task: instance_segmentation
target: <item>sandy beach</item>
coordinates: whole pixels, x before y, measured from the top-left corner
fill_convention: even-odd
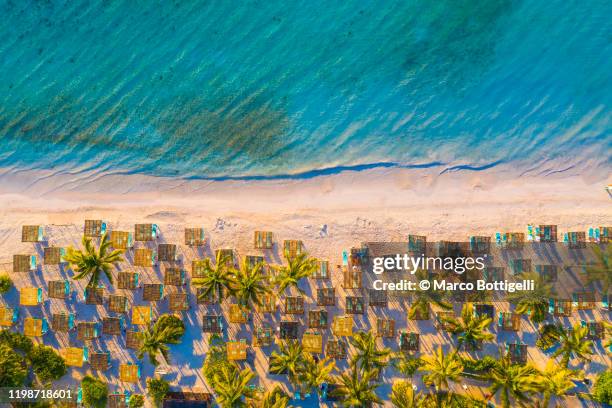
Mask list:
[[[471,235],[493,235],[498,231],[524,231],[528,223],[557,224],[560,232],[571,230],[586,230],[591,226],[608,225],[612,222],[611,199],[603,188],[611,179],[587,180],[577,176],[524,177],[508,178],[498,172],[470,172],[439,174],[431,170],[395,170],[344,173],[304,180],[247,181],[224,181],[180,180],[138,176],[106,176],[90,179],[59,174],[33,178],[34,173],[0,178],[0,268],[10,272],[12,254],[31,251],[31,244],[20,242],[21,226],[27,224],[44,224],[47,243],[59,246],[79,246],[84,219],[103,219],[111,229],[131,230],[136,222],[156,223],[161,229],[161,242],[182,244],[184,227],[204,227],[207,240],[205,249],[196,250],[180,245],[180,261],[188,270],[192,259],[212,255],[216,248],[234,248],[240,256],[254,254],[252,239],[255,229],[272,230],[278,243],[285,239],[301,239],[309,253],[316,257],[330,260],[330,265],[340,264],[342,251],[365,241],[402,241],[410,234],[426,235],[431,240],[443,239],[464,240]],[[210,391],[200,372],[208,341],[199,328],[204,310],[191,298],[192,311],[185,314],[188,330],[181,346],[171,346],[172,363],[165,377],[181,389]],[[144,380],[135,385],[117,382],[118,362],[135,361],[134,352],[125,349],[121,336],[103,336],[89,347],[112,351],[113,368],[101,375],[109,380],[113,391],[145,392]],[[450,348],[450,337],[434,329],[431,322],[406,321],[406,304],[390,304],[387,314],[396,320],[397,327],[421,333],[422,353],[432,352],[438,343]],[[39,308],[27,308],[24,314],[39,317],[67,308],[76,312],[78,320],[96,320],[108,315],[105,306],[90,306],[50,299]],[[71,273],[66,267],[44,266],[33,274],[11,274],[17,288],[44,284],[48,280],[69,278]],[[252,365],[259,375],[258,384],[266,388],[272,380],[287,384],[285,377],[266,374],[268,352],[253,348]],[[496,341],[486,346],[482,353],[495,355],[501,342],[519,338],[533,344],[536,329],[523,318],[520,336],[499,332]],[[119,270],[141,269],[146,281],[163,280],[160,266],[151,269],[135,268],[125,261]],[[71,344],[70,336],[47,333],[42,342],[58,348]],[[604,350],[598,348],[591,364],[593,374],[611,363]],[[481,382],[466,380],[467,388],[460,390],[481,398],[487,393]],[[229,324],[228,338],[250,338],[250,332],[242,326]],[[547,357],[535,347],[529,346],[529,359],[542,366]],[[359,329],[369,329],[376,316],[370,312],[356,323]],[[387,395],[395,375],[390,369],[381,388],[381,395]],[[144,361],[142,377],[154,376],[154,367]],[[314,283],[304,282],[310,302],[316,293]],[[70,369],[72,378],[79,379],[90,369]],[[82,296],[83,282],[72,282],[77,297]],[[282,262],[278,251],[265,258],[272,263]],[[166,302],[157,302],[155,315],[166,312]],[[331,285],[340,288],[341,276],[334,272]],[[140,296],[130,294],[131,305],[141,304]],[[4,302],[16,301],[17,292],[13,292]],[[332,311],[333,315],[343,313],[339,303]],[[581,316],[574,316],[568,323],[577,323]],[[254,314],[255,324],[264,317]],[[61,383],[72,384],[68,375]],[[343,299],[344,293],[340,289],[337,299]],[[425,387],[416,376],[418,387]],[[342,369],[347,365],[343,362],[337,365]]]

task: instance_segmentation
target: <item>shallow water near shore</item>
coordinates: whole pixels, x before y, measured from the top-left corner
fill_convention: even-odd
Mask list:
[[[3,93],[0,114],[0,166],[17,173],[25,169],[52,169],[58,172],[133,173],[184,178],[273,178],[298,175],[308,177],[351,169],[360,170],[378,167],[442,166],[440,171],[489,169],[503,163],[516,167],[519,174],[549,174],[583,167],[610,169],[610,78],[612,54],[608,16],[612,14],[611,2],[492,1],[485,3],[468,0],[457,2],[345,2],[333,5],[328,2],[215,2],[204,4],[193,2],[0,2],[4,22],[0,23],[0,73]]]

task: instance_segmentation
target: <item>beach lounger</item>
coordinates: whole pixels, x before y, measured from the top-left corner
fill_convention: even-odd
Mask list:
[[[302,341],[303,350],[310,353],[317,354],[323,354],[323,339],[321,334],[317,332],[310,331],[303,334]]]
[[[17,322],[18,316],[18,307],[12,308],[13,307],[0,306],[0,326],[5,327],[9,327],[13,326]]]
[[[163,298],[164,288],[164,284],[154,283],[147,283],[143,285],[143,300],[148,301],[158,301]]]
[[[279,329],[279,339],[290,340],[298,339],[299,329],[299,322],[295,321],[281,321]]]
[[[314,329],[326,329],[329,323],[328,318],[328,312],[325,310],[310,310],[308,313],[308,327]]]
[[[321,280],[326,280],[331,279],[331,275],[329,267],[329,261],[325,260],[319,260],[318,263],[318,267],[314,275],[313,276],[314,279]]]
[[[575,232],[568,232],[565,234],[566,238],[564,240],[568,245],[570,249],[582,249],[586,248],[586,233],[583,231],[577,231]]]
[[[124,382],[134,383],[138,383],[140,379],[141,373],[140,365],[133,363],[128,363],[126,364],[120,364],[119,369],[119,379]]]
[[[426,248],[426,243],[427,241],[426,236],[414,235],[408,235],[408,252],[414,255],[418,255],[425,254]]]
[[[598,242],[601,243],[611,243],[612,241],[612,227],[608,226],[600,226],[598,230],[598,237],[599,235]]]
[[[393,319],[383,318],[376,318],[376,336],[384,338],[391,338],[395,337],[395,322]]]
[[[82,367],[84,360],[84,352],[83,348],[72,347],[68,347],[60,350],[60,354],[65,360],[67,366],[76,367]]]
[[[480,303],[478,304],[474,304],[474,309],[473,307],[474,315],[477,317],[486,317],[492,320],[494,320],[495,314],[495,309],[493,305],[491,304],[484,304]]]
[[[488,236],[471,236],[469,239],[470,245],[470,249],[471,253],[479,255],[490,254],[491,250],[491,238]]]
[[[132,316],[131,323],[134,325],[139,325],[148,326],[152,320],[152,308],[149,306],[134,306],[132,309]]]
[[[125,250],[129,249],[133,247],[134,241],[132,233],[125,231],[111,231],[110,236],[111,244],[114,249],[121,249]]]
[[[123,393],[109,394],[107,400],[107,408],[128,408],[129,406],[130,394],[127,390]]]
[[[273,249],[273,233],[268,231],[254,231],[254,249]]]
[[[168,296],[168,307],[171,312],[180,312],[189,310],[189,306],[188,295],[187,293],[173,293]]]
[[[357,296],[347,296],[346,301],[345,314],[364,314],[365,310],[364,301],[363,297]]]
[[[192,263],[192,268],[191,275],[192,279],[195,278],[203,278],[206,276],[206,272],[207,260],[193,260]]]
[[[36,267],[36,256],[33,255],[17,254],[13,256],[13,272],[18,273],[35,271]]]
[[[521,318],[519,314],[512,312],[499,312],[498,325],[502,330],[509,331],[520,331],[520,320]]]
[[[527,345],[523,343],[506,343],[506,354],[510,359],[513,364],[525,364],[527,361]]]
[[[22,228],[22,242],[41,242],[44,240],[43,233],[43,227],[38,225],[24,225]]]
[[[56,332],[68,332],[75,328],[75,316],[73,313],[63,312],[58,313],[54,313],[52,316],[51,325],[52,330]]]
[[[102,321],[102,333],[108,335],[121,335],[123,330],[125,327],[125,321],[123,317],[105,317]]]
[[[92,238],[100,237],[107,232],[107,225],[104,221],[100,220],[85,220],[84,227],[84,236]]]
[[[158,226],[155,224],[135,224],[135,231],[134,236],[136,241],[141,241],[145,242],[148,241],[152,241],[158,238],[159,234]]]
[[[531,272],[532,270],[532,266],[531,259],[514,259],[510,261],[510,269],[512,274],[514,275],[518,275],[522,273]]]
[[[335,289],[332,287],[328,288],[317,288],[317,306],[335,306],[336,302],[335,293]]]
[[[79,322],[77,325],[77,339],[81,341],[85,341],[92,340],[99,337],[99,324],[95,322]]]
[[[136,330],[127,330],[126,333],[126,346],[128,349],[139,350],[143,343],[142,334],[142,333]]]
[[[289,314],[304,314],[304,298],[301,296],[287,296],[285,300],[285,308],[284,313]]]
[[[186,281],[185,271],[178,267],[166,267],[164,274],[164,284],[170,286],[181,286],[185,285]]]
[[[502,246],[506,249],[515,250],[519,250],[523,249],[525,242],[525,233],[510,232],[506,232],[502,237]]]
[[[88,347],[84,347],[83,351],[84,353],[84,360],[88,362],[92,370],[105,371],[110,368],[111,362],[110,352],[90,352]]]
[[[185,228],[185,245],[190,246],[201,246],[205,245],[205,236],[203,228]]]
[[[248,322],[248,312],[246,308],[240,305],[236,304],[231,304],[229,310],[229,319],[230,323],[234,323],[243,324]]]
[[[153,250],[146,248],[137,248],[134,252],[134,266],[143,267],[152,267],[155,262],[155,253]]]
[[[64,257],[66,254],[65,248],[53,247],[44,248],[44,254],[43,261],[45,265],[59,265],[64,262]]]
[[[55,281],[48,281],[48,294],[49,298],[62,299],[67,299],[70,294],[70,284],[68,280],[59,280]]]
[[[128,309],[128,299],[126,296],[116,295],[110,295],[109,298],[108,307],[110,312],[119,313],[126,313]]]
[[[289,259],[293,259],[298,255],[300,255],[303,251],[304,250],[302,241],[300,240],[285,240],[283,243],[283,249],[284,253],[288,258]]]
[[[117,287],[120,289],[134,290],[138,288],[139,282],[139,274],[135,272],[119,272],[117,276]]]
[[[233,268],[237,267],[236,262],[235,250],[228,248],[224,248],[222,249],[218,249],[215,251],[216,261],[219,261],[225,259],[226,263],[227,268]]]
[[[42,303],[42,288],[34,287],[25,287],[20,290],[20,306],[37,306]]]
[[[264,323],[263,325],[256,328],[254,333],[253,340],[253,347],[264,347],[271,346],[274,342],[274,332],[272,328],[268,325]]]
[[[582,291],[584,292],[574,292],[572,295],[572,308],[579,310],[590,310],[595,309],[596,300],[595,299],[595,292],[588,292]]]
[[[415,353],[419,351],[420,347],[420,337],[418,333],[408,332],[401,332],[399,340],[399,347],[400,351],[407,353]]]
[[[372,289],[368,289],[369,305],[372,307],[388,307],[388,296],[387,291]]]
[[[93,287],[88,287],[84,289],[84,293],[85,303],[88,305],[104,305],[104,288],[100,287],[92,288]]]
[[[542,278],[544,282],[548,283],[552,283],[557,281],[558,274],[558,270],[557,265],[543,264],[538,264],[535,269],[537,274]]]
[[[247,359],[247,350],[248,346],[246,340],[242,339],[238,341],[230,341],[226,343],[227,351],[227,357],[229,361],[239,361]]]
[[[540,225],[538,229],[538,238],[539,242],[544,243],[550,243],[557,242],[557,225]]]
[[[325,356],[329,358],[340,359],[347,359],[347,343],[339,339],[328,339],[325,350]]]
[[[223,329],[222,317],[218,315],[214,314],[203,314],[203,324],[202,328],[204,333],[221,334]]]
[[[334,335],[339,336],[345,336],[349,337],[353,335],[353,316],[335,316],[332,325],[332,331]]]
[[[24,318],[24,335],[30,337],[40,337],[44,335],[48,330],[48,323],[46,319],[42,318],[43,319],[28,317]]]
[[[270,293],[263,295],[260,297],[261,305],[257,305],[257,310],[261,313],[275,313],[276,311],[276,297],[273,293]]]
[[[591,340],[601,340],[605,338],[605,328],[603,322],[593,321],[587,321],[581,320],[581,326],[587,328],[587,338]]]
[[[552,297],[549,301],[549,313],[557,317],[570,317],[572,314],[572,302],[568,299],[554,299]]]
[[[176,262],[178,259],[177,250],[177,246],[174,244],[159,244],[157,251],[157,257],[158,261],[163,262]]]

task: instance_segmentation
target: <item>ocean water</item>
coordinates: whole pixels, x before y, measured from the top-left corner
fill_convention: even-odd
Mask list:
[[[487,169],[504,163],[525,174],[547,174],[574,169],[598,169],[609,173],[612,166],[612,44],[612,1],[533,0],[529,1],[492,0],[316,1],[52,1],[0,0],[0,165],[7,173],[31,169],[53,169],[57,172],[132,173],[190,178],[238,178],[297,177],[381,166],[439,166],[441,171]]]

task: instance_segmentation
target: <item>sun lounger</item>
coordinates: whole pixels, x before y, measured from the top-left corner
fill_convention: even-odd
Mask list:
[[[202,324],[203,332],[206,333],[218,334],[222,333],[223,328],[222,317],[218,315],[214,314],[204,314],[203,319],[203,326]]]
[[[517,313],[509,312],[499,312],[498,325],[502,330],[509,331],[520,331],[520,317]]]
[[[586,233],[583,231],[578,231],[574,232],[567,232],[564,236],[564,240],[568,245],[570,249],[582,249],[586,248]]]
[[[85,220],[84,227],[84,236],[93,238],[100,237],[107,232],[107,225],[104,221],[100,220]]]
[[[339,336],[353,336],[353,316],[335,316],[332,325],[332,331],[334,335]]]
[[[148,326],[152,320],[152,308],[149,306],[134,306],[132,309],[132,316],[131,323],[134,325],[141,325]]]
[[[188,293],[173,293],[168,296],[168,307],[171,312],[180,312],[189,310]]]
[[[304,314],[304,298],[301,296],[287,296],[285,300],[285,308],[284,312],[287,314]]]
[[[400,351],[408,353],[414,353],[419,351],[420,345],[419,337],[420,337],[418,333],[406,332],[400,332],[399,345]]]
[[[38,225],[24,225],[22,228],[22,242],[42,242],[44,238],[43,235],[43,227]]]
[[[48,330],[48,323],[46,319],[42,319],[29,317],[24,318],[24,335],[30,337],[40,337],[44,335]]]
[[[510,359],[513,364],[525,364],[527,361],[527,345],[523,343],[506,343],[506,354]]]
[[[134,241],[132,233],[125,231],[111,231],[110,236],[111,244],[114,249],[121,249],[125,250],[129,249],[133,247]]]
[[[66,253],[65,249],[57,247],[48,247],[44,249],[44,256],[43,261],[45,265],[59,265],[64,262],[64,257]]]
[[[237,361],[246,360],[247,356],[247,350],[248,346],[245,340],[241,339],[240,341],[230,341],[226,343],[227,351],[227,357],[229,361]]]
[[[170,286],[183,286],[186,282],[185,271],[180,268],[176,267],[166,267],[164,275],[164,284]]]
[[[122,331],[125,327],[125,321],[123,317],[105,317],[102,321],[102,333],[108,335],[121,335]]]
[[[145,267],[152,267],[155,262],[155,253],[153,250],[146,248],[137,248],[134,252],[134,266]]]
[[[17,322],[18,316],[18,307],[13,308],[4,306],[0,306],[0,326],[7,327],[13,326]]]
[[[326,346],[325,353],[326,357],[337,359],[347,359],[347,346],[345,342],[339,339],[328,339]]]
[[[124,382],[134,383],[138,383],[140,379],[141,371],[139,364],[131,363],[125,364],[120,364],[119,369],[119,379]]]
[[[369,305],[372,307],[388,307],[388,296],[387,291],[383,291],[374,289],[368,289]]]
[[[105,371],[110,368],[111,362],[110,352],[90,352],[88,347],[84,347],[83,351],[84,353],[84,360],[88,362],[92,370]]]
[[[318,263],[318,267],[314,275],[313,276],[314,279],[323,280],[327,280],[331,278],[331,275],[329,267],[329,261],[325,260],[319,260]]]
[[[113,394],[109,394],[107,399],[107,403],[108,407],[107,408],[129,408],[130,393],[127,391],[123,393]]]
[[[587,321],[581,320],[581,326],[587,328],[587,338],[593,340],[601,340],[605,338],[605,328],[603,322],[593,321]]]
[[[470,251],[474,254],[482,255],[485,254],[490,254],[491,250],[491,238],[488,236],[470,236]]]
[[[317,354],[323,354],[323,339],[321,334],[317,332],[311,332],[304,333],[302,340],[302,345],[305,352]]]
[[[81,341],[85,341],[92,340],[99,337],[99,324],[95,322],[79,322],[77,325],[77,339]]]
[[[18,273],[35,271],[36,267],[36,256],[32,255],[17,254],[13,256],[13,272]]]
[[[84,293],[85,303],[88,305],[104,305],[104,288],[100,287],[92,288],[93,287],[88,287],[84,289]]]
[[[262,347],[271,346],[274,342],[274,333],[272,328],[268,325],[264,323],[263,325],[256,328],[253,337],[253,347]]]
[[[393,319],[381,318],[376,318],[376,337],[391,338],[395,337],[395,322]]]
[[[418,255],[425,254],[426,248],[426,236],[414,235],[408,235],[408,251],[412,254]]]
[[[63,312],[59,313],[54,313],[52,316],[51,326],[53,331],[58,332],[68,332],[75,328],[75,315],[72,313]]]
[[[357,296],[347,296],[346,301],[345,314],[364,314],[365,310],[364,301],[363,297]]]
[[[84,352],[83,348],[68,347],[60,350],[60,354],[65,360],[67,366],[76,367],[82,367],[84,360]]]
[[[62,299],[67,299],[70,294],[70,284],[68,280],[59,280],[55,281],[48,281],[48,294],[49,298]]]
[[[128,299],[126,296],[116,295],[110,295],[108,305],[110,311],[116,313],[126,313],[128,308]]]
[[[136,241],[152,241],[158,238],[159,234],[158,228],[156,224],[135,224],[135,231],[134,236]]]
[[[261,305],[257,305],[257,310],[261,313],[275,313],[276,311],[276,297],[273,293],[269,293],[260,297]]]
[[[25,287],[20,290],[20,306],[37,306],[42,303],[42,288],[34,287]]]
[[[138,288],[139,282],[139,274],[134,272],[119,272],[117,276],[117,286],[119,289],[123,289],[134,290]]]
[[[288,255],[286,256],[290,259],[293,259],[298,255],[302,253],[304,249],[303,244],[301,240],[285,240],[283,243],[283,247],[284,253]]]
[[[268,231],[254,231],[254,249],[273,249],[273,233]]]
[[[328,318],[328,312],[325,310],[310,310],[308,313],[308,327],[314,329],[326,329],[329,323]]]
[[[247,309],[237,304],[231,304],[229,311],[229,319],[230,323],[235,323],[242,324],[247,323],[248,319],[248,313]]]
[[[518,275],[522,273],[531,272],[532,270],[532,266],[531,259],[514,259],[510,261],[510,269],[512,274],[514,275]]]
[[[281,321],[279,329],[279,339],[290,340],[297,339],[299,331],[299,322],[295,321]]]
[[[332,286],[331,288],[317,288],[317,306],[335,306],[336,301],[335,296],[335,290]]]
[[[158,301],[163,298],[164,288],[164,284],[154,283],[143,284],[143,300],[148,301]]]
[[[185,245],[190,246],[203,246],[205,243],[205,236],[203,228],[185,228]]]
[[[549,313],[555,316],[560,317],[570,317],[572,314],[572,302],[567,299],[555,299],[551,298],[549,301]]]
[[[157,252],[158,261],[163,262],[176,262],[178,259],[177,250],[177,246],[173,244],[159,244]]]
[[[126,346],[128,349],[139,350],[143,343],[142,337],[142,333],[136,330],[127,330],[126,333]]]
[[[590,310],[595,309],[595,292],[574,292],[572,295],[572,308],[579,310]]]

